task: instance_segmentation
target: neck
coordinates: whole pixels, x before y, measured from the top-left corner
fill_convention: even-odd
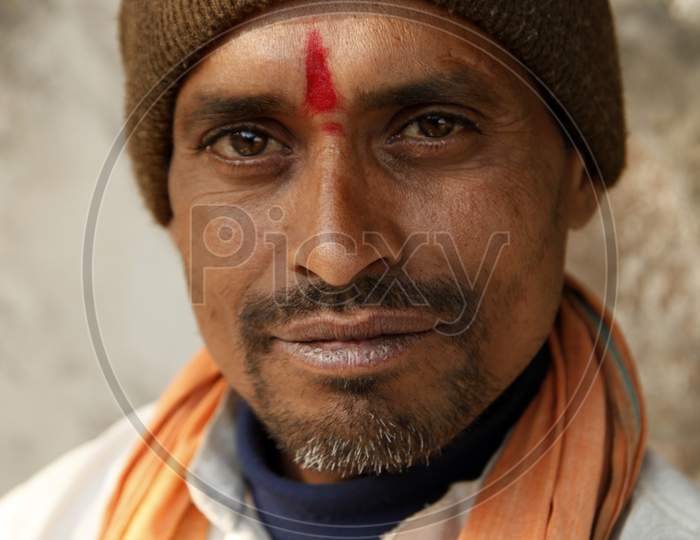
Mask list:
[[[331,484],[340,482],[346,479],[336,472],[320,471],[302,468],[295,463],[286,452],[280,452],[276,454],[276,465],[283,476],[292,480],[309,484]]]

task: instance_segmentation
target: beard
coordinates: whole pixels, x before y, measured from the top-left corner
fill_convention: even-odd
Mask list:
[[[344,478],[368,474],[398,473],[413,465],[429,463],[430,458],[473,421],[498,395],[497,385],[480,363],[480,346],[484,337],[484,326],[477,316],[481,294],[473,289],[460,286],[449,280],[416,281],[401,275],[380,277],[363,276],[347,287],[337,288],[320,281],[312,282],[268,296],[247,296],[241,315],[241,324],[245,354],[245,368],[254,390],[254,400],[251,405],[279,450],[301,468],[334,473]],[[448,369],[434,370],[432,379],[425,381],[425,386],[402,387],[399,374],[392,372],[348,377],[315,375],[310,382],[333,396],[332,404],[310,415],[280,399],[268,371],[278,359],[270,354],[271,336],[265,329],[274,324],[283,324],[301,315],[311,315],[326,311],[349,312],[360,310],[368,305],[390,309],[427,311],[440,317],[442,321],[435,329],[443,334],[455,359]]]

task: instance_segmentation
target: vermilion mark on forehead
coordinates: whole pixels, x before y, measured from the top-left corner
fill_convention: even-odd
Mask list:
[[[323,46],[321,35],[317,28],[309,32],[306,51],[306,78],[307,82],[305,103],[309,111],[313,114],[333,111],[337,108],[338,100],[332,81],[331,74],[328,67],[326,50]]]
[[[335,134],[340,135],[344,134],[344,129],[341,123],[335,122],[327,122],[320,127],[325,132],[331,134]]]

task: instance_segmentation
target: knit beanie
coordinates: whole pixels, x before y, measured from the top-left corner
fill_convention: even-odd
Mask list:
[[[608,0],[425,0],[444,7],[451,14],[465,19],[491,37],[522,63],[538,81],[542,93],[584,157],[590,175],[609,186],[617,181],[625,165],[625,125],[621,76],[613,18]],[[159,224],[167,225],[172,217],[167,181],[172,148],[172,120],[178,88],[188,70],[207,53],[207,46],[234,26],[274,5],[274,0],[191,0],[174,2],[166,0],[122,0],[119,22],[119,39],[126,80],[126,133],[129,137],[128,147],[137,181],[146,204]],[[327,2],[328,7],[339,2]]]

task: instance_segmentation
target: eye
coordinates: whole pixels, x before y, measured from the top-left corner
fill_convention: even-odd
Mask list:
[[[213,134],[205,140],[203,146],[209,151],[226,160],[238,160],[242,158],[250,158],[260,156],[266,152],[277,152],[284,151],[286,147],[274,138],[269,135],[262,130],[250,127],[237,127],[235,128],[226,128]]]
[[[404,126],[397,136],[403,138],[417,138],[442,139],[467,129],[474,131],[478,131],[478,126],[473,122],[465,117],[441,113],[429,113],[413,120]]]

